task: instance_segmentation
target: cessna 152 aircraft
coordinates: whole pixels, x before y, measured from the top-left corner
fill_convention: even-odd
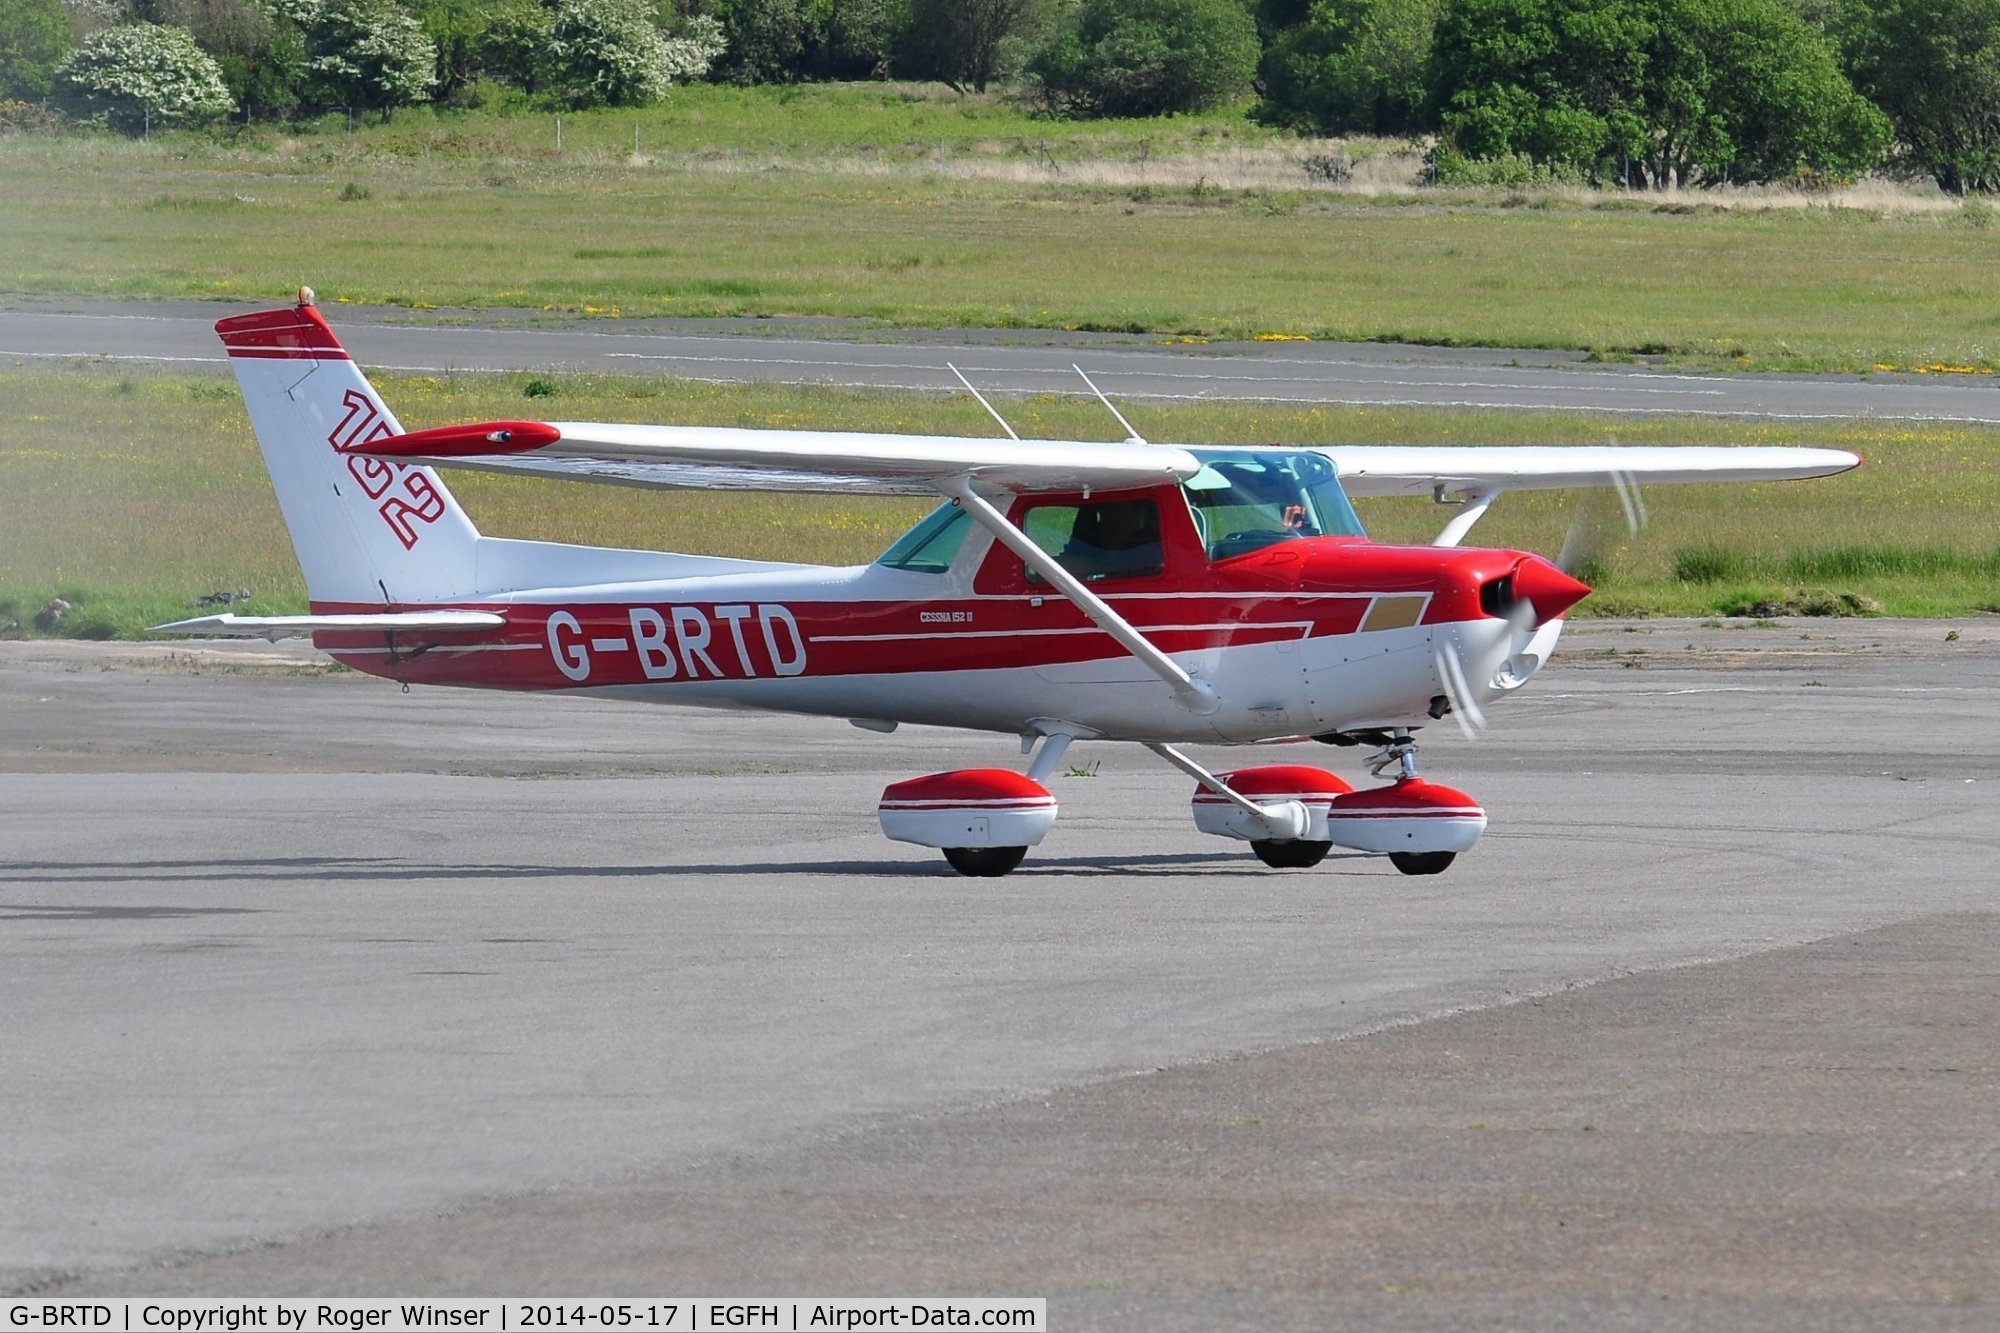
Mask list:
[[[591,693],[631,699],[833,716],[882,733],[908,721],[1019,736],[1028,770],[984,768],[929,775],[889,785],[877,811],[887,837],[937,848],[964,875],[1005,875],[1051,830],[1058,804],[1044,783],[1076,739],[1137,742],[1196,780],[1191,813],[1200,831],[1244,841],[1270,867],[1311,867],[1334,846],[1384,855],[1404,874],[1437,874],[1478,840],[1487,818],[1474,798],[1417,776],[1415,732],[1447,715],[1468,726],[1547,662],[1568,609],[1590,590],[1539,555],[1457,545],[1505,489],[1818,477],[1855,467],[1858,456],[1826,449],[1702,447],[1179,447],[1129,439],[1108,443],[561,422],[501,421],[404,433],[302,289],[297,305],[218,322],[308,584],[309,616],[211,616],[158,627],[183,634],[312,635],[317,647],[356,669],[408,683]],[[656,488],[738,488],[934,495],[944,503],[869,566],[837,568],[483,537],[438,478],[437,467],[465,467]],[[1181,752],[1183,742],[1242,744],[1301,738],[1374,747],[1367,768],[1389,780],[1359,790],[1321,767],[1266,763],[1214,774]],[[1347,497],[1407,493],[1463,502],[1432,546],[1369,543]]]

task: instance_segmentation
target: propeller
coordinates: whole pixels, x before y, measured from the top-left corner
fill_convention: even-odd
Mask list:
[[[1579,510],[1554,561],[1532,556],[1524,558],[1509,577],[1510,597],[1504,613],[1505,633],[1495,635],[1491,647],[1461,649],[1458,631],[1434,639],[1435,672],[1451,716],[1466,739],[1475,741],[1487,723],[1479,697],[1481,690],[1509,691],[1524,683],[1540,666],[1539,654],[1525,672],[1512,669],[1547,624],[1564,613],[1591,590],[1577,575],[1588,570],[1609,545],[1607,515],[1588,506]],[[1613,472],[1607,477],[1628,537],[1639,533],[1648,521],[1647,509],[1635,479],[1629,473]]]
[[[1573,576],[1590,567],[1610,546],[1614,530],[1613,515],[1606,512],[1605,506],[1586,503],[1578,508],[1553,564],[1563,572]],[[1649,515],[1636,480],[1627,472],[1615,471],[1607,474],[1609,486],[1617,501],[1616,517],[1622,517],[1626,536],[1635,536],[1649,523]]]

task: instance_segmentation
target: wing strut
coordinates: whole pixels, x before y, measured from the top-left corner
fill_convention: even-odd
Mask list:
[[[1191,759],[1174,746],[1162,743],[1147,743],[1146,747],[1205,787],[1239,807],[1261,823],[1275,840],[1298,839],[1306,834],[1309,817],[1303,805],[1297,801],[1286,801],[1267,806],[1258,804],[1229,786],[1216,775]]]
[[[1143,636],[1134,627],[1053,558],[973,488],[968,477],[962,475],[940,484],[940,491],[958,502],[985,528],[1143,664],[1169,684],[1179,702],[1191,712],[1203,717],[1214,713],[1220,704],[1211,685],[1187,671]]]
[[[1461,512],[1453,517],[1432,544],[1439,547],[1456,547],[1475,524],[1479,521],[1502,492],[1501,487],[1483,487],[1468,491],[1461,502],[1466,506]],[[1453,503],[1444,499],[1444,487],[1440,484],[1435,497],[1440,504]]]

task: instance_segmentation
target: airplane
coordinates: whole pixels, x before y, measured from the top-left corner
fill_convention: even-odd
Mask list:
[[[302,287],[295,304],[217,322],[307,582],[307,616],[210,615],[156,627],[161,633],[311,637],[320,650],[357,670],[403,682],[597,696],[837,717],[874,733],[922,723],[1018,737],[1027,769],[977,768],[921,776],[887,786],[876,811],[886,837],[937,849],[961,875],[1007,875],[1052,829],[1059,805],[1046,784],[1074,741],[1136,742],[1195,781],[1190,814],[1199,831],[1244,842],[1267,867],[1311,868],[1336,848],[1382,856],[1405,875],[1439,874],[1478,841],[1488,817],[1474,797],[1419,776],[1416,733],[1448,716],[1469,730],[1539,672],[1587,586],[1539,554],[1459,545],[1500,493],[1519,489],[1821,477],[1859,465],[1851,452],[1787,447],[1179,446],[1146,442],[1099,392],[1127,436],[1118,442],[1020,440],[983,397],[1008,439],[518,420],[403,431]],[[448,467],[659,488],[751,489],[935,496],[941,504],[870,565],[836,567],[517,540],[481,535],[439,477]],[[1307,739],[1373,750],[1364,767],[1381,782],[1360,788],[1311,763],[1253,764],[1213,773],[1182,750],[1187,743],[1245,745]],[[1431,546],[1369,542],[1349,496],[1418,494],[1461,506]]]

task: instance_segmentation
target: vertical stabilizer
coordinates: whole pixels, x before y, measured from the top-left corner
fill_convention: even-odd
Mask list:
[[[417,604],[474,595],[478,531],[432,470],[337,452],[342,447],[403,432],[400,425],[368,383],[312,303],[307,290],[297,306],[223,319],[215,326],[231,359],[316,611]]]

